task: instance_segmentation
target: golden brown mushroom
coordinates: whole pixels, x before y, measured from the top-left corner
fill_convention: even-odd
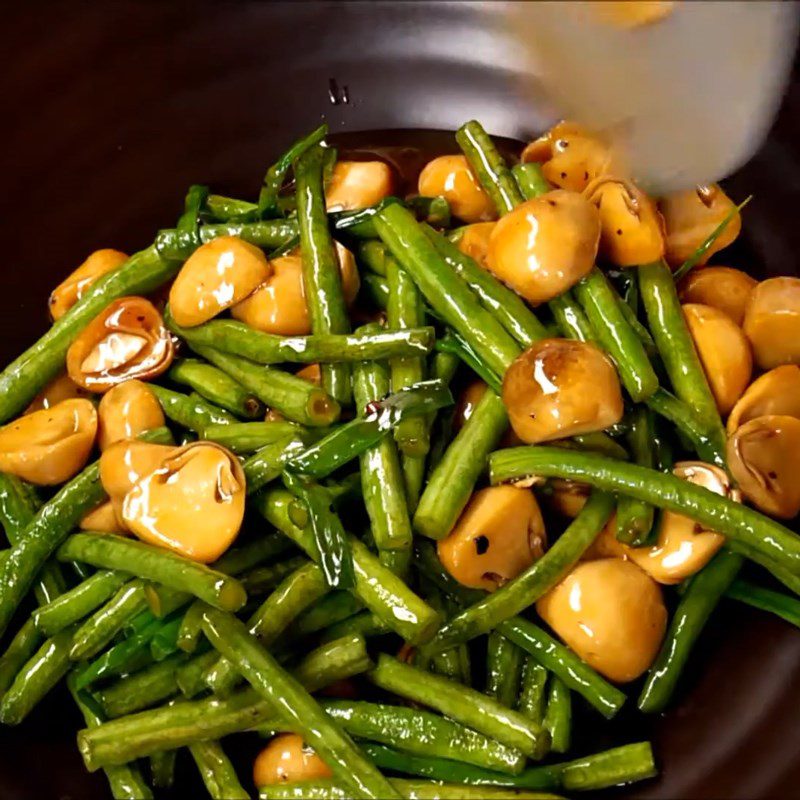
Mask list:
[[[126,527],[142,540],[171,550],[197,562],[208,563],[220,557],[237,537],[244,516],[246,488],[244,472],[237,457],[224,448],[211,442],[197,442],[181,448],[163,460],[159,467],[139,480],[125,496],[122,506],[122,516]]]
[[[750,385],[733,408],[727,420],[727,431],[730,436],[743,424],[757,417],[773,415],[782,415],[800,418],[800,367],[793,364],[777,367],[762,375]]]
[[[69,347],[66,358],[68,374],[75,383],[92,392],[103,393],[117,385],[131,379],[146,379],[156,377],[168,369],[174,357],[174,345],[171,335],[164,325],[161,315],[149,301],[141,297],[123,297],[112,302],[88,325]]]
[[[492,200],[482,187],[464,155],[444,155],[436,158],[426,164],[419,176],[418,189],[420,195],[433,197],[442,196],[447,200],[454,215],[468,224],[496,219],[496,211]]]
[[[531,303],[538,304],[554,298],[573,286],[590,271],[596,258],[601,229],[598,210],[579,193],[557,190],[525,202],[498,221],[490,236],[487,266],[492,273]]]
[[[724,542],[723,536],[702,526],[686,516],[669,511],[663,511],[660,518],[657,542],[651,547],[638,548],[620,545],[622,552],[644,570],[655,580],[663,584],[678,584],[704,567],[721,547]],[[678,462],[672,471],[676,476],[737,502],[741,502],[741,494],[732,484],[726,473],[718,467],[702,462]]]
[[[602,430],[619,421],[623,413],[623,400],[618,376],[612,363],[602,351],[593,344],[564,339],[545,339],[535,343],[515,359],[504,375],[502,395],[514,431],[523,442],[531,444]]]
[[[748,385],[752,374],[752,357],[749,343],[742,331],[727,314],[713,307],[699,304],[686,304],[681,307],[719,411],[723,416],[729,413]]]
[[[97,414],[91,401],[79,398],[65,400],[51,407],[27,414],[0,428],[0,470],[20,477],[36,485],[53,485],[61,483],[72,477],[85,465],[94,444],[97,427]]]
[[[104,490],[112,500],[121,502],[125,496],[140,479],[150,474],[161,465],[164,460],[176,452],[177,447],[168,445],[161,445],[134,440],[116,442],[110,445],[102,452],[100,460],[100,480]]]
[[[265,748],[260,751],[255,760],[253,770],[253,780],[256,787],[328,778],[332,776],[331,770],[312,748],[308,747],[299,735],[286,733],[274,737]]]
[[[562,121],[525,148],[521,156],[522,162],[536,162],[542,164],[542,171],[547,180],[556,187],[581,193],[591,181],[603,175],[618,171],[618,165],[615,165],[609,147],[602,141],[574,122]]]
[[[326,188],[326,203],[328,211],[355,210],[374,205],[392,193],[393,177],[391,169],[386,163],[379,161],[356,162],[352,161],[338,161],[334,167],[331,179]]]
[[[104,275],[116,269],[124,263],[128,258],[126,254],[113,249],[101,249],[94,252],[60,284],[52,291],[48,303],[51,316],[54,321],[64,315],[83,295],[89,287]]]
[[[475,493],[453,529],[446,538],[439,541],[437,549],[441,563],[452,577],[463,585],[492,591],[515,577],[543,554],[546,539],[544,523],[536,499],[531,491],[510,486],[497,486],[484,489]]]
[[[737,325],[742,326],[746,306],[753,289],[757,286],[757,281],[742,271],[728,267],[712,266],[693,270],[679,283],[679,296],[683,303],[695,303],[714,307],[727,314]]]
[[[548,482],[548,492],[543,495],[543,499],[549,508],[565,517],[572,519],[578,516],[588,499],[591,489],[589,485],[569,480],[553,479]]]
[[[222,236],[200,246],[186,261],[175,279],[169,294],[170,311],[177,324],[186,327],[196,326],[210,319],[244,299],[269,278],[271,271],[270,263],[259,248],[235,236]]]
[[[800,513],[800,418],[778,415],[755,417],[739,427],[728,440],[727,453],[729,467],[744,496],[760,510],[769,515],[789,520]]]
[[[311,333],[311,323],[306,302],[302,274],[302,262],[299,253],[295,252],[272,260],[272,275],[248,297],[231,309],[232,316],[257,330],[280,335],[307,335]],[[348,305],[352,304],[358,292],[360,282],[355,260],[351,252],[337,243],[337,251],[344,295]]]
[[[113,501],[108,500],[103,503],[83,516],[78,524],[81,530],[109,533],[127,534],[128,532],[121,523]]]
[[[667,615],[660,587],[636,565],[627,561],[614,558],[580,562],[564,580],[537,602],[537,612],[564,642],[592,667],[607,678],[617,682],[628,682],[634,680],[647,670],[655,658],[666,628]]]
[[[40,391],[25,410],[25,414],[44,409],[50,408],[64,400],[90,397],[91,393],[75,383],[66,372],[52,380]]]
[[[461,394],[454,410],[453,417],[453,428],[454,432],[459,431],[472,415],[475,408],[482,398],[488,387],[482,380],[475,380],[467,386]]]
[[[127,439],[134,439],[142,433],[165,425],[165,419],[160,403],[146,384],[138,380],[130,380],[112,387],[102,398],[98,406],[98,444],[101,450],[105,450],[112,443]]]
[[[653,201],[631,182],[610,176],[602,176],[589,183],[584,192],[586,198],[598,209],[601,225],[601,234],[599,250],[606,260],[619,267],[633,267],[658,261],[663,257],[665,245],[663,220]]]
[[[674,270],[683,264],[714,231],[736,206],[717,184],[710,184],[671,194],[661,199],[659,208],[664,219],[666,234],[666,261]],[[739,235],[741,228],[741,215],[736,213],[716,240],[698,263],[705,264],[713,254],[730,245]]]
[[[755,360],[761,369],[767,370],[782,364],[800,364],[800,278],[790,277],[778,277],[762,281],[752,291],[745,310],[743,329],[752,346]]]
[[[469,256],[481,266],[487,269],[487,262],[490,238],[496,222],[481,222],[466,226],[457,244],[459,250],[463,253]]]

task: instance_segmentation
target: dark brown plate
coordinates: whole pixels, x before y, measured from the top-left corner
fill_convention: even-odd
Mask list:
[[[149,243],[157,229],[175,222],[187,185],[198,180],[239,196],[254,196],[265,165],[293,139],[327,119],[333,132],[410,127],[449,130],[476,116],[494,133],[524,140],[550,121],[515,95],[507,53],[492,25],[498,8],[491,3],[403,2],[319,3],[125,2],[71,3],[39,1],[5,8],[2,27],[2,198],[3,262],[0,274],[3,319],[0,361],[8,362],[45,330],[47,292],[93,249],[107,245],[131,251]],[[663,777],[613,795],[621,797],[673,798],[800,798],[800,739],[796,728],[800,703],[800,632],[772,618],[726,601],[714,617],[690,665],[676,707],[662,718],[647,721],[632,712],[611,727],[592,714],[583,718],[581,742],[613,744],[652,734]],[[800,89],[793,83],[780,120],[761,153],[727,185],[734,198],[756,194],[746,213],[744,242],[726,257],[732,265],[767,274],[797,274],[800,245],[800,157]],[[58,691],[20,728],[0,730],[0,797],[4,800],[89,800],[108,796],[102,776],[84,773],[73,737],[81,722],[63,691]],[[180,796],[205,796],[189,764],[184,763]],[[333,105],[328,91],[341,98],[345,86],[349,102]],[[350,146],[377,144],[376,138],[361,137]]]

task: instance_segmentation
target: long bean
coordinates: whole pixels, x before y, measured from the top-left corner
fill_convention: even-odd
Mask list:
[[[202,635],[202,612],[203,606],[202,601],[195,600],[189,607],[182,617],[176,643],[179,649],[186,653],[194,653],[199,645]]]
[[[411,278],[399,265],[393,257],[387,256],[386,264],[389,287],[389,301],[387,309],[387,327],[392,330],[407,329],[424,325],[425,319],[424,305],[421,294]],[[394,437],[404,457],[423,457],[429,448],[429,437],[425,417],[415,416],[402,420],[394,430]],[[391,374],[391,386],[394,391],[408,387],[423,380],[425,376],[425,360],[417,356],[409,358],[394,358],[390,360]]]
[[[24,665],[34,654],[42,641],[42,635],[31,618],[25,621],[17,632],[0,658],[0,699],[14,682],[17,675]]]
[[[4,422],[21,412],[39,391],[63,369],[67,349],[86,325],[115,299],[128,295],[147,294],[174,276],[180,267],[180,263],[162,258],[154,247],[150,247],[134,254],[117,269],[101,277],[89,286],[75,305],[54,323],[45,335],[16,359],[0,373],[0,422]]]
[[[244,624],[230,614],[209,607],[204,614],[203,627],[213,646],[233,662],[254,689],[301,733],[305,742],[317,752],[331,769],[335,777],[343,781],[357,797],[391,798],[397,795],[385,779],[353,743],[337,724],[330,719],[296,679],[280,667],[273,657],[249,634]]]
[[[388,306],[389,294],[388,282],[385,278],[379,275],[368,273],[362,276],[361,283],[361,298],[367,298],[371,305],[385,311]]]
[[[260,401],[225,373],[212,365],[191,358],[181,360],[173,364],[168,373],[168,377],[173,381],[190,387],[204,398],[215,405],[225,409],[237,416],[247,419],[257,418],[263,416],[264,408]]]
[[[154,788],[165,789],[172,787],[174,780],[174,774],[177,751],[173,750],[169,750],[153,754],[149,760],[150,766],[151,782]]]
[[[236,576],[265,562],[282,555],[293,548],[284,536],[276,532],[262,533],[248,542],[229,550],[210,566],[215,570],[229,575]]]
[[[350,541],[345,531],[341,520],[333,506],[330,494],[323,486],[288,472],[283,477],[284,485],[305,505],[306,517],[310,525],[314,540],[314,549],[326,583],[331,588],[349,589],[354,585],[355,579]]]
[[[291,633],[298,636],[303,636],[318,632],[332,625],[347,619],[357,613],[363,608],[363,604],[354,595],[346,591],[338,591],[329,593],[314,604],[298,617],[293,626]]]
[[[112,598],[85,621],[81,625],[75,632],[72,640],[71,657],[75,661],[88,659],[100,652],[123,628],[131,620],[138,614],[147,608],[147,601],[143,580],[131,580],[118,590]]]
[[[368,676],[378,686],[413,701],[432,707],[456,721],[474,729],[510,747],[517,748],[533,759],[542,758],[549,746],[549,736],[538,724],[475,690],[443,677],[431,674],[381,653],[375,668]]]
[[[233,220],[216,224],[207,224],[199,227],[200,245],[222,236],[235,236],[259,247],[269,250],[283,247],[297,237],[298,231],[297,221],[292,219],[254,222],[245,222]],[[175,229],[163,229],[157,235],[154,245],[155,251],[159,253],[166,259],[187,259],[198,245],[193,238]],[[179,262],[175,267],[175,272],[180,266]],[[172,276],[172,272],[165,280]]]
[[[448,759],[406,754],[378,744],[364,744],[365,751],[379,767],[436,780],[479,786],[504,786],[535,790],[587,791],[617,786],[653,777],[657,774],[650,742],[642,742],[622,746],[566,762],[531,767],[516,775],[509,775],[459,763]]]
[[[220,738],[233,733],[250,729],[275,717],[274,705],[264,701],[253,689],[247,688],[224,699],[214,697],[157,708],[114,720],[94,729],[84,730],[78,733],[78,745],[87,768],[92,771],[110,764],[123,764],[152,753],[184,746],[197,741]],[[310,693],[336,681],[365,671],[371,664],[362,636],[353,636],[324,645],[309,653],[294,669],[294,676]],[[216,660],[217,654],[213,651],[203,655]]]
[[[86,512],[98,505],[106,497],[99,476],[99,462],[94,462],[63,486],[49,501],[42,506],[20,535],[9,556],[0,568],[0,636],[5,631],[17,607],[33,583],[40,569]]]
[[[414,528],[418,533],[433,539],[442,539],[450,532],[469,499],[477,479],[484,470],[489,453],[496,447],[509,424],[503,400],[490,390],[483,395],[472,414],[445,452],[441,460],[432,473],[419,501],[413,519]]]
[[[460,336],[452,330],[448,330],[445,334],[436,341],[436,352],[450,353],[456,356],[473,372],[496,393],[500,395],[502,391],[502,377],[494,372]]]
[[[580,304],[576,301],[571,291],[567,290],[559,296],[548,301],[548,306],[562,335],[567,338],[585,342],[594,340],[595,334],[587,316]]]
[[[189,750],[197,766],[209,796],[215,800],[248,800],[249,795],[241,785],[232,764],[225,754],[219,742],[215,740],[192,743]]]
[[[195,398],[163,387],[150,384],[149,387],[156,396],[166,416],[171,420],[184,427],[200,433],[209,425],[225,425],[237,421],[230,413],[207,402],[201,398]]]
[[[179,327],[170,317],[169,322],[170,329],[193,346],[209,347],[220,352],[233,354],[263,365],[283,363],[330,363],[423,356],[432,349],[435,337],[434,330],[420,322],[403,330],[375,330],[368,333],[316,334],[305,336],[283,336],[261,332],[235,320],[218,319],[190,328]]]
[[[50,636],[80,620],[94,611],[109,598],[131,578],[127,573],[110,570],[103,570],[97,572],[69,591],[33,612],[33,619],[38,629],[46,636]]]
[[[478,297],[482,305],[495,316],[506,330],[523,349],[538,340],[546,337],[547,331],[531,310],[518,295],[495,278],[491,273],[484,269],[448,239],[428,226],[422,225],[423,231],[447,263]]]
[[[794,597],[759,586],[747,581],[737,578],[730,586],[727,591],[726,596],[755,608],[775,614],[796,627],[800,627],[800,600]]]
[[[672,618],[657,658],[651,667],[638,701],[638,708],[645,713],[661,712],[670,700],[694,644],[722,595],[728,590],[742,565],[742,557],[724,548],[700,572],[695,575],[684,593]]]
[[[636,546],[644,545],[650,536],[653,527],[654,517],[653,506],[643,501],[623,495],[617,500],[616,537],[619,541]],[[630,415],[630,427],[627,439],[635,464],[652,469],[655,465],[653,443],[653,423],[651,413],[647,408],[637,408]]]
[[[700,458],[723,468],[725,467],[724,451],[691,407],[686,403],[679,399],[663,388],[659,389],[645,401],[649,408],[674,425],[688,440]]]
[[[488,637],[487,658],[486,694],[495,699],[502,705],[509,708],[514,708],[519,691],[524,657],[520,649],[498,632],[494,631]]]
[[[247,494],[251,495],[279,477],[288,463],[296,457],[306,452],[311,438],[307,431],[301,429],[297,431],[263,446],[245,460],[242,466],[245,474],[247,487]]]
[[[323,708],[354,737],[393,746],[407,754],[431,756],[494,770],[510,775],[520,774],[526,760],[522,752],[452,720],[424,710],[374,703],[332,700],[322,702]]]
[[[248,621],[248,629],[260,642],[264,647],[269,648],[292,623],[298,615],[328,592],[328,587],[321,569],[316,564],[306,563],[288,576],[252,615]],[[239,674],[231,661],[223,657],[206,673],[206,682],[215,694],[224,696],[234,689],[239,680]]]
[[[360,541],[351,536],[350,544],[355,574],[354,592],[367,608],[410,643],[419,644],[431,638],[439,626],[441,616],[420,598],[399,578],[384,566]],[[318,558],[310,528],[299,526],[293,522],[290,512],[294,499],[290,493],[282,490],[271,490],[255,496],[255,508],[273,525],[298,545],[314,560]]]
[[[306,150],[295,162],[296,189],[304,290],[313,332],[317,334],[346,334],[351,330],[343,289],[337,253],[329,230],[325,207],[323,180],[323,165],[324,151],[317,145]],[[350,372],[346,364],[321,364],[322,387],[335,399],[341,403],[348,403],[351,397]]]
[[[179,613],[170,616],[155,634],[150,641],[149,646],[151,656],[155,662],[160,662],[172,655],[177,653],[179,649],[178,644],[178,637],[182,621],[183,613]]]
[[[15,476],[0,472],[0,520],[6,533],[9,544],[13,545],[18,542],[22,533],[34,517],[41,506],[41,501],[32,487]],[[38,604],[44,605],[58,597],[65,589],[66,584],[59,565],[49,562],[41,569],[34,585],[34,593]],[[6,558],[12,554],[8,552]]]
[[[218,351],[204,346],[194,345],[189,345],[201,356],[226,373],[269,407],[276,410],[289,420],[310,426],[326,426],[339,419],[340,405],[323,390],[300,378],[280,370],[264,366],[232,354]],[[170,324],[168,315],[165,320]]]
[[[511,169],[513,175],[516,180],[522,195],[525,199],[530,199],[541,195],[551,190],[551,187],[544,175],[540,164],[534,162],[515,164]]]
[[[599,342],[614,360],[623,385],[634,402],[642,402],[658,388],[658,379],[640,339],[622,311],[620,301],[602,271],[595,266],[572,290],[580,303]]]
[[[526,475],[567,478],[590,484],[606,491],[612,491],[641,499],[655,506],[683,514],[730,538],[732,542],[740,542],[794,575],[800,575],[800,537],[775,521],[727,498],[674,476],[628,463],[589,454],[555,448],[537,447],[512,448],[493,454],[490,460],[491,480],[495,483]]]
[[[12,684],[3,696],[0,706],[0,722],[7,725],[16,725],[23,721],[31,711],[51,689],[55,687],[67,673],[71,665],[70,652],[73,630],[65,629],[46,640],[37,651],[20,670]]]
[[[114,800],[152,800],[152,792],[145,782],[136,764],[123,763],[118,765],[105,767],[104,769]],[[72,676],[68,676],[67,682],[70,692],[84,719],[88,729],[96,728],[105,721],[101,711],[93,697],[86,692],[77,689]]]
[[[385,436],[360,456],[361,480],[364,502],[370,521],[372,535],[378,550],[411,550],[413,536],[405,493],[404,479],[395,441],[390,436]],[[361,362],[355,366],[353,377],[354,396],[357,408],[364,409],[373,401],[385,395],[388,389],[389,377],[386,369],[376,362]],[[419,416],[407,418],[418,422],[425,428],[425,417]],[[398,424],[395,434],[401,429]]]
[[[108,718],[114,718],[133,713],[157,704],[177,694],[179,690],[176,678],[177,669],[187,662],[186,654],[176,654],[109,686],[98,693],[98,698]]]
[[[559,800],[553,795],[514,789],[508,789],[497,787],[474,787],[463,785],[450,785],[438,782],[392,778],[390,783],[398,796],[412,800]],[[329,779],[284,784],[274,784],[259,788],[259,800],[346,800],[350,795],[345,784]]]
[[[320,143],[326,137],[328,130],[327,124],[323,124],[306,136],[293,143],[291,147],[273,164],[268,169],[263,180],[256,208],[257,217],[263,218],[277,216],[279,212],[278,199],[281,188],[293,164],[304,152]]]
[[[244,573],[240,577],[241,582],[247,591],[249,596],[258,596],[272,591],[279,586],[281,582],[298,569],[302,568],[308,561],[304,555],[295,555],[282,561],[272,564],[259,567]]]
[[[357,634],[367,638],[392,632],[392,628],[382,619],[374,613],[366,610],[341,621],[332,624],[321,632],[320,639],[323,642],[331,641],[346,636]],[[386,567],[394,574],[398,573],[393,569]]]
[[[570,691],[558,677],[553,676],[549,683],[547,705],[543,722],[544,727],[549,731],[551,738],[551,751],[558,753],[564,753],[569,750],[571,738],[571,724],[572,716]]]
[[[531,655],[551,672],[562,680],[565,685],[583,696],[586,700],[606,717],[611,718],[619,711],[626,698],[622,692],[607,682],[570,650],[559,643],[539,627],[518,616],[501,624],[499,630],[521,648]]]
[[[523,198],[516,180],[504,160],[479,122],[472,120],[463,125],[456,133],[456,139],[481,184],[493,201],[499,215],[507,213],[522,202]]]
[[[639,285],[641,296],[647,315],[650,329],[676,395],[698,413],[714,446],[724,454],[725,437],[717,407],[684,318],[671,272],[662,261],[638,267]]]
[[[547,670],[530,655],[526,655],[522,675],[522,684],[517,706],[518,711],[539,724],[544,720],[546,700],[546,690],[548,675]]]
[[[594,491],[580,513],[544,556],[536,561],[519,575],[479,601],[460,612],[443,627],[428,647],[432,650],[444,649],[469,640],[493,629],[502,622],[515,616],[530,606],[560,581],[570,571],[597,536],[610,517],[614,507],[614,498],[607,493]]]
[[[127,632],[127,636],[85,666],[77,670],[75,674],[76,686],[80,689],[87,688],[98,681],[107,677],[133,673],[152,664],[152,657],[148,649],[149,642],[157,629],[159,622],[155,620],[143,628]],[[142,612],[122,627],[130,629],[146,612]]]
[[[186,698],[193,698],[207,690],[205,678],[207,671],[219,660],[219,654],[213,650],[204,650],[210,645],[203,639],[194,657],[176,671],[176,681],[182,694]],[[201,627],[202,625],[202,611],[201,613]]]
[[[389,205],[376,215],[375,224],[382,239],[400,264],[409,274],[427,301],[442,317],[498,375],[502,376],[508,366],[520,352],[519,347],[495,317],[483,307],[477,296],[458,276],[442,257],[409,212],[400,205]]]
[[[111,534],[78,533],[72,535],[59,550],[58,556],[60,560],[80,560],[98,567],[124,570],[182,592],[187,592],[219,608],[236,610],[246,603],[246,595],[240,583],[235,579],[161,548]]]
[[[203,429],[203,438],[221,445],[240,455],[247,455],[278,441],[303,432],[299,425],[283,420],[275,420],[267,422],[235,422],[230,425],[209,425]]]

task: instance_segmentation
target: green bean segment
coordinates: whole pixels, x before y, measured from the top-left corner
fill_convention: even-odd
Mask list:
[[[380,687],[413,701],[432,707],[455,720],[511,747],[519,749],[531,758],[539,759],[546,753],[549,746],[549,735],[539,726],[531,720],[474,690],[443,677],[430,674],[382,654],[379,658],[376,668],[370,673],[370,679]]]
[[[378,330],[367,333],[327,334],[314,334],[306,336],[283,336],[257,331],[240,322],[222,319],[210,321],[192,328],[179,327],[172,319],[169,323],[171,330],[192,345],[211,348],[224,353],[233,354],[264,365],[283,363],[332,363],[423,356],[432,350],[435,338],[434,330],[421,324],[400,330]]]
[[[59,550],[58,558],[63,561],[78,560],[108,569],[119,569],[136,574],[140,577],[160,583],[182,592],[187,592],[221,609],[238,610],[246,600],[245,590],[237,580],[196,562],[181,557],[167,550],[115,535],[94,533],[78,533],[71,536]]]

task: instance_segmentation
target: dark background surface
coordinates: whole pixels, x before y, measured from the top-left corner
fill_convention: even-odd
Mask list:
[[[3,314],[0,359],[7,363],[46,329],[46,296],[56,283],[98,246],[134,250],[149,244],[155,230],[175,222],[188,184],[201,181],[224,193],[253,196],[265,166],[293,139],[327,119],[333,132],[412,127],[450,129],[475,116],[493,133],[525,139],[545,126],[549,118],[515,93],[512,53],[492,26],[498,9],[490,4],[429,3],[183,3],[151,2],[69,3],[43,2],[5,7],[0,32],[4,66],[0,75],[2,179],[0,218],[4,245],[0,281]],[[614,796],[661,798],[800,798],[800,738],[796,729],[800,701],[800,632],[770,617],[726,601],[701,640],[673,710],[657,720],[623,719],[610,727],[594,714],[584,716],[583,737],[613,744],[652,734],[663,777]],[[727,257],[731,265],[766,274],[796,274],[800,249],[800,158],[800,88],[795,80],[769,140],[757,157],[726,185],[734,198],[756,195],[746,212],[744,241]],[[79,716],[60,691],[19,728],[0,730],[0,797],[4,800],[57,800],[107,797],[103,776],[85,774],[74,743]],[[333,105],[329,98],[330,79],[348,89],[350,103]],[[181,796],[205,796],[195,781],[183,785]]]

